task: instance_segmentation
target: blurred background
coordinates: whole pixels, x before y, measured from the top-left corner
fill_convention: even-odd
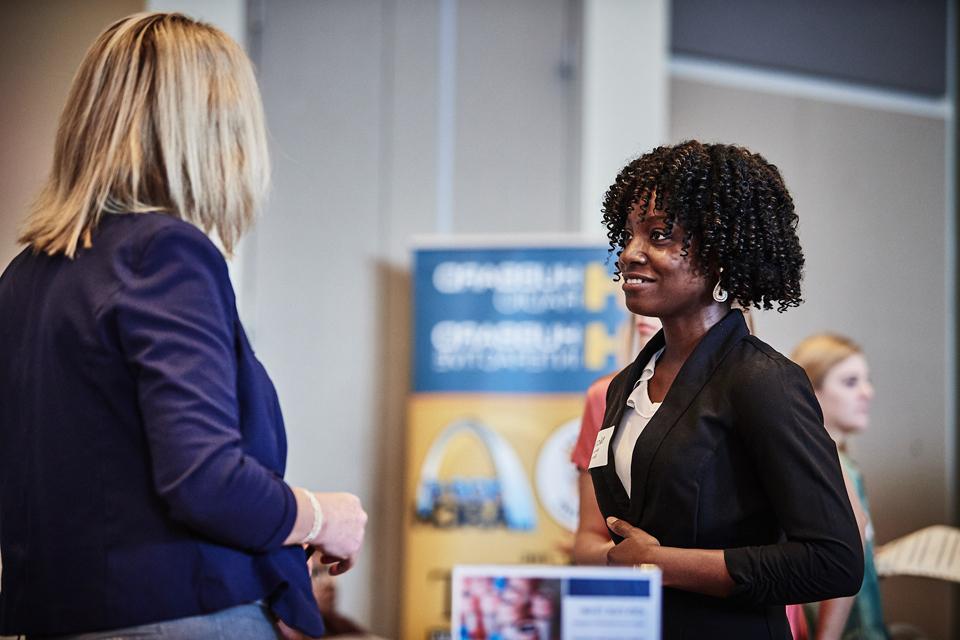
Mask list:
[[[576,232],[603,239],[598,206],[604,191],[624,162],[661,143],[692,139],[743,143],[780,167],[796,201],[807,262],[804,306],[786,313],[757,313],[757,335],[784,353],[810,332],[828,330],[850,335],[865,348],[877,391],[871,430],[850,445],[868,483],[879,544],[929,524],[956,524],[957,232],[955,151],[956,5],[946,0],[372,0],[5,0],[0,9],[0,268],[16,254],[16,229],[49,167],[56,122],[75,68],[92,39],[114,19],[142,10],[178,10],[220,26],[245,46],[258,70],[272,146],[274,186],[267,209],[231,266],[247,331],[278,388],[291,441],[288,478],[295,484],[358,493],[372,515],[363,562],[341,581],[341,608],[385,637],[397,637],[402,534],[403,429],[410,368],[409,249],[422,234],[499,234]],[[954,595],[946,582],[893,577],[883,582],[886,618],[920,625],[934,638],[960,637]]]

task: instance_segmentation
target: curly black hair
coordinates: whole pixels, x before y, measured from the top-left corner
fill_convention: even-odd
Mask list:
[[[698,273],[720,274],[720,286],[745,308],[772,309],[775,302],[780,313],[801,303],[801,282],[804,258],[796,230],[798,221],[792,199],[776,166],[743,147],[724,144],[705,144],[691,140],[672,146],[662,146],[632,161],[621,170],[605,195],[602,210],[611,252],[619,257],[631,237],[625,222],[631,210],[639,204],[641,215],[645,215],[652,192],[656,200],[655,208],[665,213],[668,230],[676,223],[683,229],[682,250],[684,256],[691,256]],[[620,280],[619,267],[613,279]]]

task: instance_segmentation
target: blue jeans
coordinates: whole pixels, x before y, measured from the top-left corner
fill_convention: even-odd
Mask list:
[[[244,640],[276,640],[280,637],[271,615],[261,602],[233,607],[215,613],[195,616],[107,631],[49,637],[44,640]]]

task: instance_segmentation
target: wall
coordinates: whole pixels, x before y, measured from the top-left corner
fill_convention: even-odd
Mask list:
[[[567,186],[577,180],[575,112],[580,98],[568,69],[571,28],[580,28],[570,5],[552,1],[463,3],[427,1],[390,2],[348,0],[324,2],[255,3],[251,6],[259,68],[275,164],[275,185],[269,206],[247,246],[246,274],[253,280],[249,315],[254,341],[279,390],[291,441],[289,468],[290,481],[322,489],[358,492],[372,514],[363,561],[340,581],[343,609],[390,636],[396,624],[402,531],[400,487],[405,400],[408,387],[410,315],[406,266],[413,235],[440,232],[462,233],[572,231],[579,226],[579,202]]]
[[[599,195],[626,159],[665,136],[666,2],[513,0],[382,0],[274,3],[258,0],[248,6],[253,30],[249,44],[259,70],[276,167],[272,201],[245,248],[243,313],[258,349],[279,388],[291,440],[290,479],[320,488],[345,489],[360,494],[371,513],[365,560],[341,581],[344,610],[370,622],[378,633],[395,636],[402,541],[401,512],[402,443],[410,361],[409,252],[417,234],[503,234],[599,231]],[[592,196],[581,194],[581,181],[588,181]],[[622,78],[639,80],[624,88]]]
[[[581,228],[584,232],[604,238],[606,233],[599,214],[604,194],[621,168],[632,158],[664,142],[668,117],[668,90],[666,65],[669,51],[669,0],[583,0],[583,77],[581,129],[582,136],[580,184]]]
[[[26,0],[8,0],[0,4],[0,40],[3,44],[3,54],[0,59],[0,139],[4,141],[0,148],[0,269],[18,252],[16,244],[17,228],[50,168],[57,121],[75,71],[86,50],[98,33],[116,19],[144,9],[143,0],[95,0],[84,2],[82,11],[77,11],[77,3],[71,0],[48,0],[41,2]]]

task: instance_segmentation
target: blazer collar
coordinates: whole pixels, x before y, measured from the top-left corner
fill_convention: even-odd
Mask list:
[[[603,476],[621,514],[627,514],[627,518],[634,526],[639,523],[643,510],[649,469],[661,443],[710,378],[717,367],[733,346],[750,334],[740,310],[732,310],[708,331],[682,366],[659,408],[641,433],[633,453],[631,472],[631,494],[629,498],[616,472],[613,451],[613,438],[609,439],[608,463],[603,469]],[[625,377],[613,389],[605,415],[605,427],[615,427],[614,436],[619,431],[627,400],[646,364],[655,353],[666,344],[662,329],[645,346],[632,364],[624,371]]]

